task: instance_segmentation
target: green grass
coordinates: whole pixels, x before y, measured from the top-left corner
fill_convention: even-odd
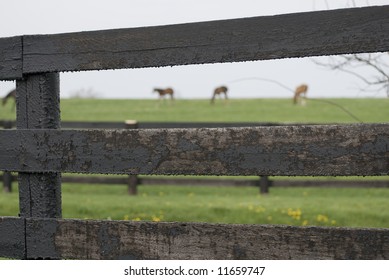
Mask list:
[[[83,99],[63,99],[61,103],[61,118],[65,121],[123,121],[128,119],[142,121],[168,121],[241,122],[245,121],[260,122],[292,122],[315,123],[350,123],[357,122],[340,108],[322,101],[308,101],[307,106],[296,106],[288,99],[233,99],[226,103],[219,100],[214,106],[210,105],[209,100],[176,100],[172,103],[167,100],[160,102],[156,100],[113,100]],[[389,122],[389,99],[329,99],[324,101],[334,102],[345,108],[364,122]],[[0,119],[15,119],[15,113],[12,109],[12,103],[0,109]]]
[[[294,106],[290,100],[284,99],[263,99],[231,100],[227,103],[220,102],[212,106],[208,100],[177,100],[173,103],[166,101],[162,103],[152,100],[90,100],[75,99],[62,101],[62,120],[96,120],[119,121],[130,119],[141,121],[210,121],[233,122],[247,121],[260,122],[316,122],[320,123],[337,122],[356,122],[343,111],[336,107],[326,103],[314,102],[309,102],[308,106]],[[338,99],[332,100],[346,108],[364,122],[389,122],[389,99]],[[90,112],[81,115],[80,112]]]
[[[389,189],[357,189],[277,188],[271,189],[268,196],[260,196],[256,188],[232,188],[153,186],[139,186],[139,196],[133,197],[127,195],[126,186],[77,185],[63,184],[62,192],[63,200],[63,218],[168,221],[192,221],[201,222],[306,225],[364,227],[382,227],[389,228]],[[155,100],[97,100],[72,99],[61,101],[62,121],[122,121],[130,119],[141,121],[158,121],[261,122],[341,123],[357,122],[337,107],[323,102],[309,101],[306,107],[293,105],[289,99],[269,99],[231,100],[227,103],[219,102],[212,106],[208,100],[177,100],[173,103],[166,101],[161,103]],[[364,122],[377,123],[389,122],[389,99],[330,99],[351,112]],[[18,195],[16,189],[12,194],[0,193],[0,216],[16,216],[18,212]],[[0,119],[15,119],[15,113],[9,104],[0,110]]]
[[[201,222],[266,224],[270,223],[279,224],[301,225],[305,223],[311,225],[329,225],[381,227],[389,227],[389,220],[387,215],[389,194],[388,190],[355,189],[349,190],[289,188],[271,190],[271,194],[267,196],[260,196],[257,188],[226,188],[196,187],[148,186],[140,187],[138,197],[131,197],[126,195],[126,188],[122,186],[116,186],[114,190],[100,189],[100,194],[93,194],[94,190],[85,185],[82,193],[87,194],[87,201],[82,201],[77,197],[80,190],[70,186],[64,186],[64,217],[71,217],[83,211],[85,216],[77,216],[81,218],[102,218],[123,220],[190,221]],[[299,217],[292,218],[289,209],[295,210],[300,209],[302,213]],[[327,217],[327,221],[318,219],[319,215]],[[99,199],[102,193],[107,201]],[[72,212],[80,206],[82,211]],[[108,190],[113,194],[106,194]],[[374,205],[370,204],[374,200]],[[93,207],[89,208],[89,203]]]
[[[188,187],[168,186],[140,186],[138,196],[128,196],[126,186],[73,185],[63,184],[63,218],[128,220],[205,222],[224,223],[257,224],[271,224],[333,226],[362,227],[374,227],[389,228],[388,209],[389,189],[360,189],[274,188],[269,195],[258,195],[258,189],[253,187],[237,188]],[[17,202],[18,196],[16,190],[13,194],[0,194],[0,213],[4,216],[16,216],[18,212]]]

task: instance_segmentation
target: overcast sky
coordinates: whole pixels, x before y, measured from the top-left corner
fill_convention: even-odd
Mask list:
[[[174,87],[179,98],[210,98],[214,87],[225,84],[229,87],[231,98],[247,98],[290,97],[291,93],[274,83],[246,78],[253,77],[275,80],[292,89],[303,82],[309,84],[309,97],[385,97],[385,93],[369,93],[360,91],[361,85],[360,81],[347,74],[327,70],[319,67],[308,58],[236,63],[217,64],[126,70],[81,72],[77,73],[61,73],[61,97],[66,98],[80,92],[85,95],[93,95],[100,98],[157,98],[152,92],[153,87]],[[42,0],[14,0],[8,1],[0,0],[0,37],[6,37],[29,34],[48,34],[94,30],[160,25],[248,17],[350,7],[354,2],[357,6],[376,5],[389,5],[389,0],[273,0],[269,1],[251,0],[114,0],[107,1],[93,0],[70,0],[64,1]],[[14,82],[0,82],[0,96],[4,96],[6,92],[14,87]],[[364,71],[363,75],[369,75],[369,71]]]

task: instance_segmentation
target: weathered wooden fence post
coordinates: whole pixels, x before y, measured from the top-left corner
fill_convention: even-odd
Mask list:
[[[138,189],[137,191],[138,180],[138,176],[136,175],[129,175],[128,182],[128,194],[131,195],[137,195]],[[138,128],[138,124],[136,120],[127,120],[126,119],[125,124],[126,129],[136,129]]]
[[[3,182],[4,192],[8,192],[8,193],[12,192],[12,178],[13,180],[11,172],[4,172],[3,175]]]
[[[60,108],[59,85],[59,73],[49,73],[47,74],[35,74],[25,76],[23,80],[17,81],[17,129],[58,129],[60,126]],[[18,178],[19,184],[20,217],[58,218],[61,218],[62,214],[61,203],[61,173],[28,173],[20,172]]]
[[[259,187],[260,185],[260,194],[267,194],[269,193],[269,189],[270,183],[268,176],[260,176]]]
[[[3,187],[5,192],[12,192],[12,176],[11,172],[6,172],[6,170],[3,174]],[[3,125],[3,128],[6,129],[11,129],[12,127],[12,122],[10,121],[5,121]]]
[[[138,176],[136,175],[129,175],[128,182],[128,194],[131,195],[137,195]]]

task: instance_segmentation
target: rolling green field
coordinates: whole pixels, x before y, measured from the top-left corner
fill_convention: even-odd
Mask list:
[[[126,120],[149,121],[173,121],[244,122],[291,122],[314,123],[353,123],[358,122],[340,108],[327,102],[332,102],[338,104],[364,122],[389,122],[389,99],[322,99],[308,100],[307,106],[295,106],[290,99],[232,99],[227,102],[218,99],[215,105],[210,105],[209,100],[176,100],[172,102],[165,100],[161,102],[154,100],[125,100],[71,99],[63,99],[61,103],[61,118],[65,121],[122,121]],[[0,107],[0,119],[15,119],[15,113],[12,109],[13,104],[9,102],[6,107]]]
[[[228,223],[281,224],[304,226],[307,225],[365,227],[389,227],[389,189],[286,188],[272,188],[269,195],[261,196],[255,187],[239,188],[219,187],[139,186],[139,196],[128,196],[126,185],[90,185],[62,184],[63,218],[135,220],[164,221],[186,221]],[[265,122],[337,123],[353,123],[358,122],[336,106],[323,102],[308,100],[307,106],[294,106],[290,100],[282,99],[262,99],[218,101],[214,106],[210,105],[208,100],[177,100],[172,103],[167,101],[161,102],[154,100],[98,100],[72,99],[61,101],[62,120],[85,121],[122,121],[130,119],[141,121],[203,121],[238,122],[242,121]],[[364,122],[389,122],[389,99],[330,99],[348,110]],[[17,187],[14,186],[15,191],[11,194],[0,192],[0,216],[16,216],[18,212],[18,200]],[[15,119],[15,113],[9,105],[0,109],[0,119]]]

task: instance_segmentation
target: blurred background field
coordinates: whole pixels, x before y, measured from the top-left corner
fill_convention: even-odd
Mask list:
[[[73,184],[63,183],[62,192],[63,218],[130,220],[144,220],[157,222],[172,221],[228,223],[279,224],[309,226],[389,227],[389,188],[378,189],[372,188],[315,188],[299,187],[287,188],[279,187],[271,189],[269,195],[260,195],[258,188],[252,187],[167,186],[138,186],[138,196],[128,196],[126,185],[113,185]],[[61,116],[63,121],[123,121],[128,120],[170,122],[174,121],[189,122],[269,122],[292,123],[354,123],[359,122],[337,106],[316,100],[308,100],[306,106],[295,106],[290,99],[245,99],[217,100],[213,106],[208,100],[176,100],[172,102],[168,100],[65,99],[61,101]],[[389,121],[389,99],[327,99],[341,106],[366,123],[384,123]],[[18,216],[18,199],[17,184],[14,184],[14,191],[10,193],[0,192],[0,216]],[[10,101],[0,112],[0,119],[15,120],[15,112]],[[388,179],[387,176],[372,178],[380,180]],[[352,178],[339,178],[339,180],[349,180]],[[316,178],[323,181],[328,178]]]
[[[120,185],[92,185],[62,184],[63,218],[98,219],[127,220],[137,221],[142,220],[158,222],[167,221],[228,223],[249,224],[280,224],[304,226],[312,225],[323,226],[372,227],[389,227],[389,189],[335,188],[276,188],[271,190],[269,195],[260,195],[257,188],[249,187],[221,187],[161,186],[139,186],[138,196],[128,196],[126,186]],[[16,187],[14,193],[0,193],[0,212],[2,216],[18,216],[18,195]]]
[[[389,99],[380,98],[374,99],[349,99],[345,98],[333,99],[309,99],[306,106],[297,106],[293,104],[291,99],[231,99],[227,101],[221,100],[216,100],[215,104],[211,105],[209,100],[204,99],[194,100],[187,99],[167,100],[111,99],[65,99],[61,100],[61,120],[66,121],[122,121],[126,120],[170,122],[175,121],[189,122],[193,121],[218,122],[284,122],[317,123],[354,123],[359,121],[354,119],[342,109],[327,102],[333,102],[350,112],[360,120],[364,122],[376,122],[380,123],[389,121]],[[12,108],[13,100],[0,110],[0,120],[15,120],[15,112]]]

